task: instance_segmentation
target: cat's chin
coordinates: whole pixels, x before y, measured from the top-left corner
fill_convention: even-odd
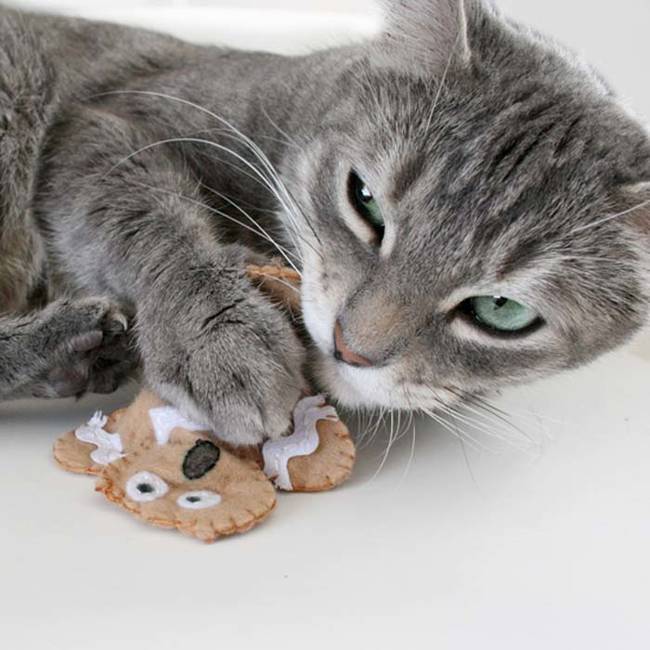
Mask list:
[[[395,372],[389,368],[356,368],[337,361],[319,352],[313,360],[312,370],[314,379],[320,390],[327,393],[330,397],[343,406],[351,408],[373,409],[378,408],[401,409],[407,409],[411,407],[396,387]]]

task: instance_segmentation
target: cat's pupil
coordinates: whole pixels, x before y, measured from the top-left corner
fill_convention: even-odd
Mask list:
[[[374,198],[372,194],[367,187],[368,186],[362,185],[359,190],[360,198],[364,203],[370,203],[373,199]]]
[[[361,218],[365,220],[374,230],[376,237],[375,243],[380,245],[383,240],[385,231],[385,223],[381,208],[374,196],[365,183],[355,172],[351,172],[349,177],[348,186],[348,197],[351,203]]]
[[[191,496],[186,498],[189,503],[197,503],[201,501],[201,498],[197,496]]]
[[[495,300],[495,305],[497,308],[501,308],[508,304],[509,300],[507,298],[501,297],[495,297],[494,302]]]

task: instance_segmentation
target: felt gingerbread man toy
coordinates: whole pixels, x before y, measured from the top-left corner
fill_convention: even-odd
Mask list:
[[[98,413],[86,424],[58,439],[54,448],[55,459],[67,471],[97,476],[96,490],[137,517],[157,526],[173,528],[206,542],[213,542],[223,536],[245,532],[268,517],[276,505],[276,488],[287,491],[310,492],[329,490],[341,484],[350,476],[355,460],[355,449],[348,430],[322,396],[305,397],[294,407],[292,435],[277,441],[269,441],[258,448],[234,449],[222,444],[212,432],[186,418],[179,411],[145,389],[129,407],[107,416]],[[290,271],[274,267],[249,267],[249,276],[275,299],[296,311],[295,287],[299,278]]]

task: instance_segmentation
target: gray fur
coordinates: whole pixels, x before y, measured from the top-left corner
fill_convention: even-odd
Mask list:
[[[291,407],[306,385],[304,374],[345,404],[370,408],[437,409],[456,399],[574,367],[624,342],[648,319],[650,296],[650,144],[647,132],[624,109],[596,74],[557,45],[501,17],[492,6],[475,0],[394,0],[385,35],[372,42],[295,58],[188,45],[167,37],[121,27],[0,10],[0,112],[14,124],[30,123],[0,140],[0,223],[7,242],[22,236],[36,254],[23,258],[23,273],[10,275],[15,263],[0,272],[11,292],[10,309],[23,309],[41,281],[50,300],[60,296],[106,296],[137,316],[135,341],[149,385],[193,416],[215,427],[222,436],[240,445],[283,434],[289,426]],[[242,270],[248,258],[279,253],[302,269],[304,321],[311,340],[305,350],[284,313],[267,302],[247,281]],[[488,335],[455,316],[455,306],[473,295],[507,295],[538,308],[547,324],[529,336],[505,339]],[[381,250],[348,202],[346,181],[351,168],[363,176],[382,205],[388,227]],[[334,324],[340,320],[347,345],[376,366],[357,369],[334,360]],[[3,332],[12,349],[13,368],[34,356],[30,338],[19,353],[17,320],[6,320]],[[46,358],[44,366],[17,380],[3,366],[4,382],[25,385],[61,362]],[[73,341],[88,328],[70,324],[63,340]],[[106,367],[86,364],[89,382]],[[97,359],[106,343],[103,336],[91,356]]]

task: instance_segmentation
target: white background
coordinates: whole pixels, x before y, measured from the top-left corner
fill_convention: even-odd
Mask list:
[[[364,450],[353,482],[329,495],[283,496],[273,519],[251,534],[207,547],[177,535],[142,526],[92,492],[92,480],[63,474],[50,460],[50,447],[57,435],[83,422],[97,407],[108,409],[128,402],[128,392],[109,398],[50,404],[28,402],[0,405],[0,479],[3,492],[0,546],[0,643],[6,647],[50,650],[219,647],[228,648],[353,648],[572,649],[647,649],[650,645],[650,471],[650,418],[649,397],[650,349],[646,338],[589,368],[494,398],[534,442],[517,451],[515,432],[500,424],[493,433],[512,441],[510,445],[461,425],[464,435],[478,435],[481,453],[435,425],[419,422],[412,459],[411,432],[395,445],[377,475],[386,446],[385,433]],[[280,0],[201,2],[56,2],[19,2],[48,8],[65,7],[166,29],[189,38],[295,51],[373,31],[377,23],[368,0]],[[644,0],[620,0],[616,4],[558,0],[502,0],[509,12],[561,37],[602,68],[637,112],[650,116],[650,92],[645,78],[649,52],[650,5]]]

